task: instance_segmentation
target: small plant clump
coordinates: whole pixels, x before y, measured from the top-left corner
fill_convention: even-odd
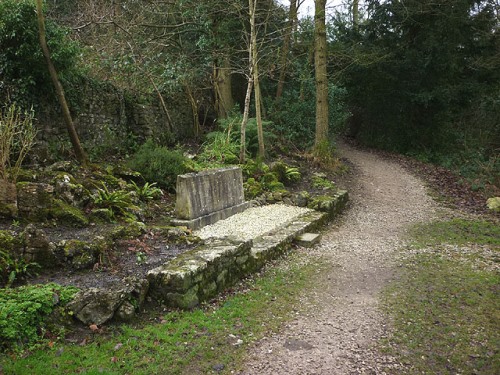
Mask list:
[[[117,190],[111,191],[103,182],[102,188],[98,188],[93,198],[94,203],[97,207],[101,208],[110,209],[114,215],[118,214],[126,217],[130,217],[132,213],[128,210],[135,209],[139,208],[133,204],[130,192],[122,190]]]
[[[27,277],[34,276],[40,267],[37,263],[33,262],[26,262],[23,258],[19,258],[6,251],[2,251],[0,248],[0,283],[4,285],[5,289],[11,287],[14,282],[22,278]]]
[[[147,182],[142,186],[137,185],[133,180],[130,185],[135,193],[136,193],[139,199],[146,202],[152,200],[160,198],[163,194],[162,190],[156,186],[158,183],[151,183]]]
[[[53,283],[44,285],[34,285],[24,286],[14,289],[0,289],[0,349],[21,349],[27,344],[35,341],[42,337],[46,329],[46,319],[56,308],[61,307],[70,301],[78,289],[74,287],[65,287]]]
[[[327,177],[321,174],[317,174],[312,177],[312,183],[313,187],[318,188],[325,190],[334,190],[336,187],[334,183],[326,178]]]

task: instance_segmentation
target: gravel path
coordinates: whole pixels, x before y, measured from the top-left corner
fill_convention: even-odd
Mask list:
[[[261,340],[250,350],[243,374],[383,374],[383,368],[392,368],[391,372],[398,373],[404,369],[395,359],[377,352],[373,345],[387,334],[391,324],[379,309],[378,294],[391,278],[395,267],[397,250],[403,243],[405,230],[412,223],[429,220],[435,213],[436,206],[428,195],[422,183],[399,166],[370,153],[359,151],[342,144],[340,153],[354,164],[354,186],[349,187],[351,206],[338,227],[329,229],[323,236],[322,243],[311,251],[311,256],[323,255],[326,260],[328,271],[311,298],[304,298],[304,303],[313,303],[308,313],[291,322],[278,334]]]

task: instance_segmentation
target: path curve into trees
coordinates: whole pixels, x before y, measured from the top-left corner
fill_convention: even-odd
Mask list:
[[[324,233],[322,243],[310,252],[310,257],[325,256],[327,270],[311,296],[304,298],[304,303],[312,304],[307,312],[288,324],[276,335],[263,339],[251,349],[243,374],[360,374],[381,373],[383,368],[390,367],[397,371],[402,365],[394,359],[377,351],[374,345],[390,331],[390,323],[380,310],[379,293],[394,276],[398,261],[397,253],[404,243],[406,229],[412,224],[429,220],[435,215],[436,205],[428,195],[422,182],[398,165],[369,152],[359,151],[343,144],[340,148],[341,154],[353,164],[353,182],[350,187],[351,207],[340,221]]]

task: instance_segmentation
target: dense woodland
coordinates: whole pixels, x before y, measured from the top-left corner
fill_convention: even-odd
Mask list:
[[[297,17],[303,1],[278,2],[273,0],[140,1],[136,0],[79,1],[51,0],[43,3],[49,50],[72,113],[78,113],[81,82],[109,83],[144,101],[159,100],[168,120],[179,109],[171,99],[181,97],[191,113],[191,139],[217,143],[215,150],[243,159],[247,153],[264,156],[277,151],[319,149],[343,134],[365,145],[406,154],[453,169],[471,180],[476,190],[498,186],[500,165],[500,71],[499,4],[497,0],[345,0],[343,6],[328,7],[325,1],[316,1],[315,15]],[[0,0],[0,97],[4,106],[14,102],[23,110],[34,109],[34,117],[48,103],[58,103],[40,44],[35,0]],[[146,139],[118,139],[110,133],[109,154],[133,154]],[[164,134],[150,141],[169,148],[189,140],[175,138],[175,121],[166,121]],[[106,151],[82,140],[84,150],[95,161],[106,157]],[[61,147],[50,147],[54,160]],[[324,67],[328,78],[317,76]],[[325,15],[325,29],[317,29]],[[236,158],[225,155],[224,161],[234,162]],[[239,150],[242,138],[247,150]]]

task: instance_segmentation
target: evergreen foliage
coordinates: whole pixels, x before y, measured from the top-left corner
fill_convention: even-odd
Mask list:
[[[24,108],[28,108],[32,105],[40,102],[40,98],[52,94],[53,90],[50,78],[40,45],[38,37],[38,29],[35,2],[28,0],[0,0],[0,95],[16,102]],[[53,61],[59,73],[62,80],[76,80],[77,76],[76,64],[80,50],[77,44],[69,38],[69,30],[58,25],[51,20],[47,20],[46,24],[47,38]]]
[[[345,68],[341,79],[348,91],[348,101],[353,114],[350,130],[351,134],[366,144],[418,156],[429,161],[436,161],[449,166],[462,165],[465,159],[481,160],[488,163],[498,152],[500,145],[499,97],[500,63],[497,56],[499,47],[498,20],[495,11],[495,2],[490,0],[431,0],[385,1],[369,0],[368,5],[369,18],[361,25],[358,32],[341,20],[337,20],[337,48],[351,53],[352,60],[345,59],[336,68]],[[470,155],[472,149],[476,156]]]
[[[156,182],[160,187],[171,190],[175,188],[177,175],[185,173],[187,169],[186,165],[187,161],[186,157],[179,151],[175,150],[170,150],[163,146],[158,146],[150,139],[140,146],[137,152],[131,158],[129,162],[129,167],[141,173],[147,182]]]

